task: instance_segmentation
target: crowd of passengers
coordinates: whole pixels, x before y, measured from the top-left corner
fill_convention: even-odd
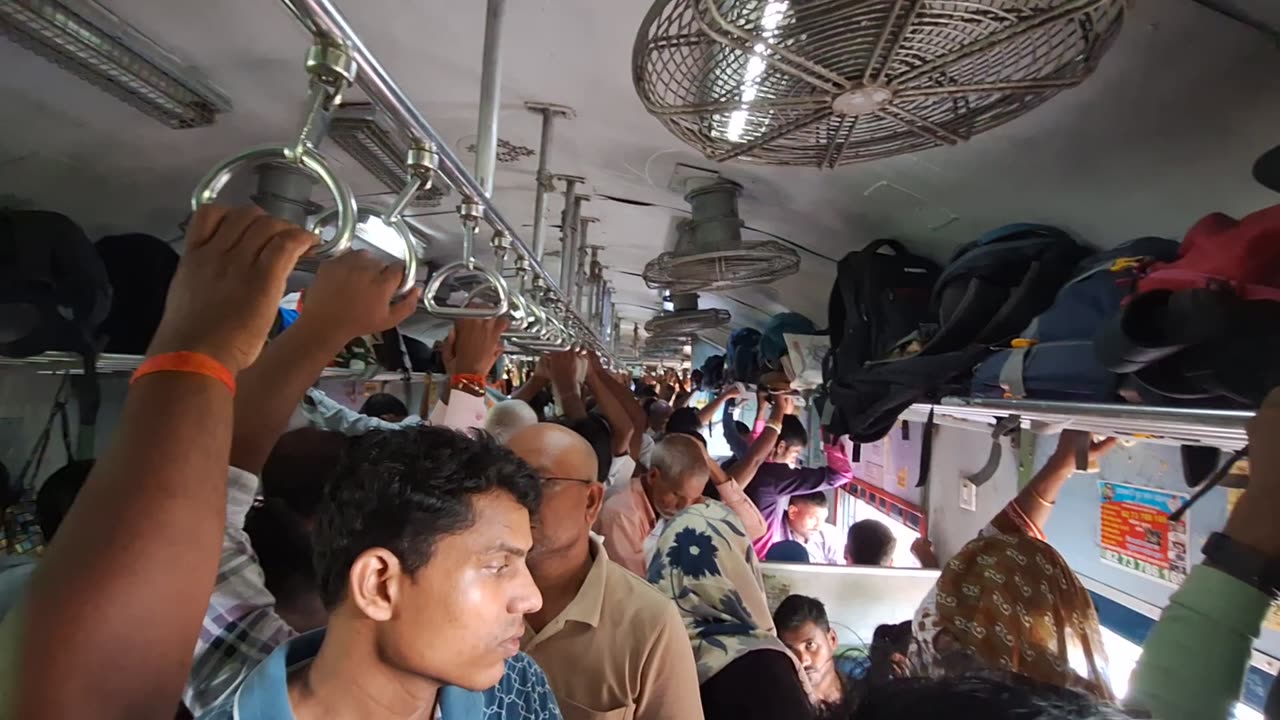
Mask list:
[[[552,353],[508,400],[486,406],[486,379],[503,349],[504,319],[459,319],[442,348],[450,382],[439,401],[413,415],[397,398],[377,394],[356,414],[311,387],[347,340],[393,327],[415,310],[420,292],[395,299],[402,268],[357,251],[322,264],[297,322],[266,343],[288,272],[317,238],[253,208],[204,207],[194,215],[158,333],[132,384],[111,446],[96,462],[68,464],[41,486],[37,508],[48,545],[42,558],[0,564],[0,718],[471,719],[894,719],[1097,720],[1128,717],[1207,720],[1230,717],[1270,596],[1209,565],[1196,566],[1150,635],[1127,697],[1116,697],[1091,596],[1042,532],[1060,490],[1074,472],[1078,441],[1095,460],[1115,443],[1065,434],[1049,460],[978,536],[940,566],[926,540],[911,547],[920,563],[941,573],[913,618],[883,618],[868,648],[846,652],[820,600],[793,594],[770,612],[759,561],[891,565],[897,541],[883,523],[859,521],[841,538],[828,522],[826,493],[853,478],[848,442],[828,443],[824,468],[797,467],[809,439],[789,396],[762,397],[755,428],[731,420],[740,390],[731,386],[700,410],[688,407],[689,387],[672,375],[640,381],[606,370],[591,353]],[[1280,396],[1271,397],[1250,426],[1252,481],[1223,532],[1270,558],[1280,558],[1280,526],[1270,517],[1280,504]],[[708,453],[705,432],[718,412],[733,456],[720,462]]]

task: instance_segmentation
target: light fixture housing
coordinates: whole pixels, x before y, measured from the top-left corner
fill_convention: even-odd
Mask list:
[[[226,95],[189,67],[124,21],[92,0],[0,0],[0,34],[132,107],[174,129],[196,128],[211,125],[219,114],[229,111],[233,105]]]
[[[399,192],[405,184],[408,173],[405,161],[408,145],[382,113],[370,103],[351,103],[339,106],[330,115],[327,137],[394,194]],[[448,186],[437,177],[431,188],[419,192],[408,204],[412,207],[437,207],[448,194]]]

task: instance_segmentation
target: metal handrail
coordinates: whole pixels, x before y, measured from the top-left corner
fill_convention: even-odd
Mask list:
[[[332,0],[281,0],[307,30],[318,37],[342,47],[355,61],[359,69],[354,82],[377,107],[414,142],[433,144],[438,153],[440,173],[466,198],[476,203],[481,209],[483,219],[496,232],[501,232],[510,237],[514,250],[529,260],[530,271],[542,279],[549,293],[560,296],[568,314],[578,315],[571,307],[571,299],[560,292],[554,279],[547,273],[530,248],[520,237],[515,226],[506,219],[497,208],[493,200],[453,151],[452,147],[432,126],[359,37]],[[571,322],[603,352],[609,353],[596,332],[585,322]]]

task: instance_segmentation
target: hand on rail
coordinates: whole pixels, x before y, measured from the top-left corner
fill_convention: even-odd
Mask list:
[[[1271,558],[1280,558],[1280,525],[1275,520],[1276,509],[1280,507],[1280,389],[1274,389],[1267,396],[1248,426],[1250,479],[1246,490],[1234,506],[1223,532],[1234,540],[1258,551]]]
[[[587,361],[581,354],[574,351],[553,352],[547,355],[548,368],[553,385],[563,392],[579,392],[588,368]]]
[[[279,300],[283,296],[287,277],[299,258],[318,242],[316,236],[251,206],[236,209],[206,204],[195,211],[187,230],[186,249],[173,280],[162,320],[149,349],[148,355],[189,350],[213,357],[234,374],[253,363],[262,348],[276,316]]]
[[[1094,440],[1091,434],[1085,431],[1067,429],[1063,431],[1059,438],[1057,446],[1047,465],[1059,468],[1069,473],[1076,469],[1076,451],[1083,443],[1088,443],[1088,463],[1090,467],[1095,467],[1102,456],[1111,450],[1118,443],[1118,438],[1109,437],[1099,441]]]
[[[505,317],[497,318],[461,318],[455,321],[454,327],[442,346],[442,353],[446,371],[451,375],[487,375],[504,349],[501,336],[509,327],[509,319]]]
[[[354,338],[396,327],[413,313],[420,298],[420,288],[415,287],[397,301],[391,302],[403,284],[404,264],[397,262],[384,262],[367,250],[350,252],[320,265],[314,284],[308,289],[298,323],[322,333],[332,334],[337,342],[344,343]]]

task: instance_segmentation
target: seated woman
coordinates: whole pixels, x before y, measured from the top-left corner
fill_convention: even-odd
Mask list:
[[[706,720],[766,720],[811,718],[814,714],[811,691],[797,660],[776,636],[768,609],[760,572],[751,543],[733,510],[714,500],[690,506],[671,518],[661,535],[648,570],[648,580],[674,600],[688,631],[696,662]]]

